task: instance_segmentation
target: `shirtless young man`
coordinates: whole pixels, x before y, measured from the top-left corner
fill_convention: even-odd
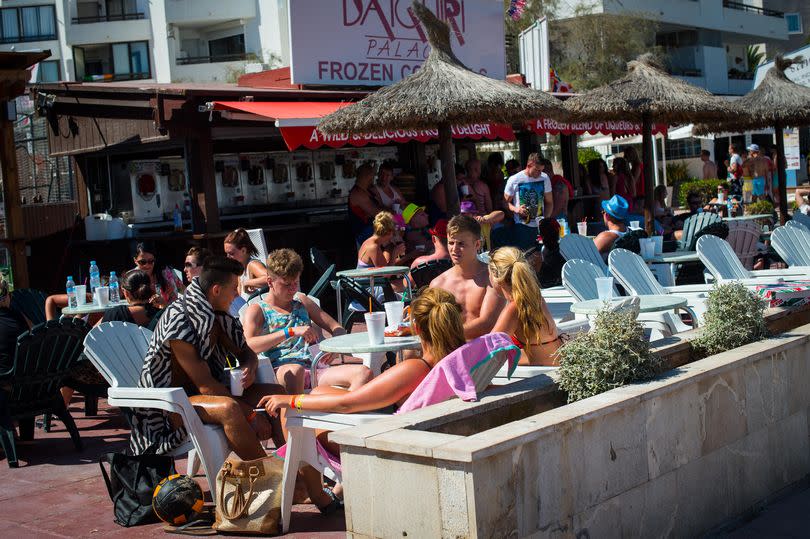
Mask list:
[[[506,301],[496,293],[490,284],[487,265],[478,260],[477,253],[481,243],[480,235],[481,231],[479,223],[468,215],[462,214],[452,218],[447,226],[449,255],[454,266],[437,277],[430,283],[430,287],[440,288],[452,293],[462,308],[465,338],[469,340],[487,334],[492,330],[500,312]]]
[[[752,144],[748,147],[749,157],[743,164],[744,176],[752,176],[754,184],[753,194],[758,196],[769,195],[773,197],[772,188],[772,177],[769,160],[761,154],[760,147],[756,144]]]

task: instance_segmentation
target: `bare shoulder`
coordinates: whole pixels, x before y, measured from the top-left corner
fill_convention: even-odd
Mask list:
[[[433,279],[430,284],[430,287],[443,288],[451,281],[453,277],[453,273],[456,267],[454,266]]]

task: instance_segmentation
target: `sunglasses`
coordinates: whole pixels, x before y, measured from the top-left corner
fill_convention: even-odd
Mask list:
[[[185,262],[184,264],[184,268],[194,269],[200,266],[199,264],[189,263],[191,262]]]
[[[145,259],[137,260],[135,261],[138,266],[140,266],[153,265],[155,262],[155,258],[150,258],[152,259]]]

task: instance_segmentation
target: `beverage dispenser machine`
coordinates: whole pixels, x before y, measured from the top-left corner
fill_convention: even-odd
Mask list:
[[[261,154],[252,154],[240,156],[240,168],[242,184],[244,188],[244,192],[245,204],[249,206],[263,206],[268,204],[268,192],[265,172],[264,161],[267,155]]]
[[[292,188],[290,171],[291,161],[291,155],[287,152],[272,152],[267,155],[263,162],[268,189],[268,200],[270,204],[282,204],[290,202],[294,200],[294,192]]]
[[[244,205],[244,192],[241,183],[241,175],[239,170],[240,164],[238,157],[234,155],[221,155],[215,157],[214,166],[216,181],[217,194],[220,210],[234,210]]]
[[[133,207],[133,222],[138,223],[154,222],[163,220],[163,209],[161,198],[159,178],[161,170],[161,161],[131,161],[129,165],[130,179]]]
[[[313,201],[317,199],[313,168],[312,152],[308,151],[293,152],[292,159],[292,169],[293,175],[292,182],[296,201]]]
[[[160,186],[160,190],[162,198],[164,218],[171,219],[175,207],[188,216],[190,216],[190,196],[186,170],[185,159],[179,158],[169,158],[161,160]]]

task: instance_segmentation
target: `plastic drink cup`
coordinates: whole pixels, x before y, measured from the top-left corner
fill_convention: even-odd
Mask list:
[[[404,304],[400,301],[390,301],[384,303],[387,322],[387,327],[394,328],[398,328],[403,319],[404,309]]]
[[[635,230],[640,228],[640,221],[631,221],[630,224],[630,228]]]
[[[461,185],[460,189],[463,196],[469,196],[470,194],[470,189],[468,185],[464,184],[462,185]]]
[[[95,289],[95,301],[98,306],[102,307],[106,307],[109,303],[109,287],[104,286],[100,286]]]
[[[371,345],[384,344],[384,338],[386,314],[385,312],[373,312],[371,313],[365,313],[364,317],[366,323],[369,341]]]
[[[645,259],[650,259],[654,257],[655,253],[655,244],[653,238],[648,238],[644,239],[641,239],[640,242],[642,257]]]
[[[578,222],[577,224],[578,234],[583,236],[587,236],[587,222]]]
[[[277,383],[277,380],[272,365],[271,360],[266,358],[258,358],[258,365],[256,377],[256,382],[264,384]]]
[[[224,369],[229,372],[230,382],[230,391],[233,396],[242,396],[244,389],[242,383],[243,368],[236,368]]]
[[[613,277],[598,277],[594,280],[596,280],[598,299],[602,300],[606,300],[610,299],[613,295]]]
[[[661,255],[663,251],[663,236],[653,236],[652,239],[654,243],[655,247],[654,254],[657,256]]]
[[[77,304],[79,306],[85,305],[87,301],[86,292],[86,285],[75,285],[75,289]]]

